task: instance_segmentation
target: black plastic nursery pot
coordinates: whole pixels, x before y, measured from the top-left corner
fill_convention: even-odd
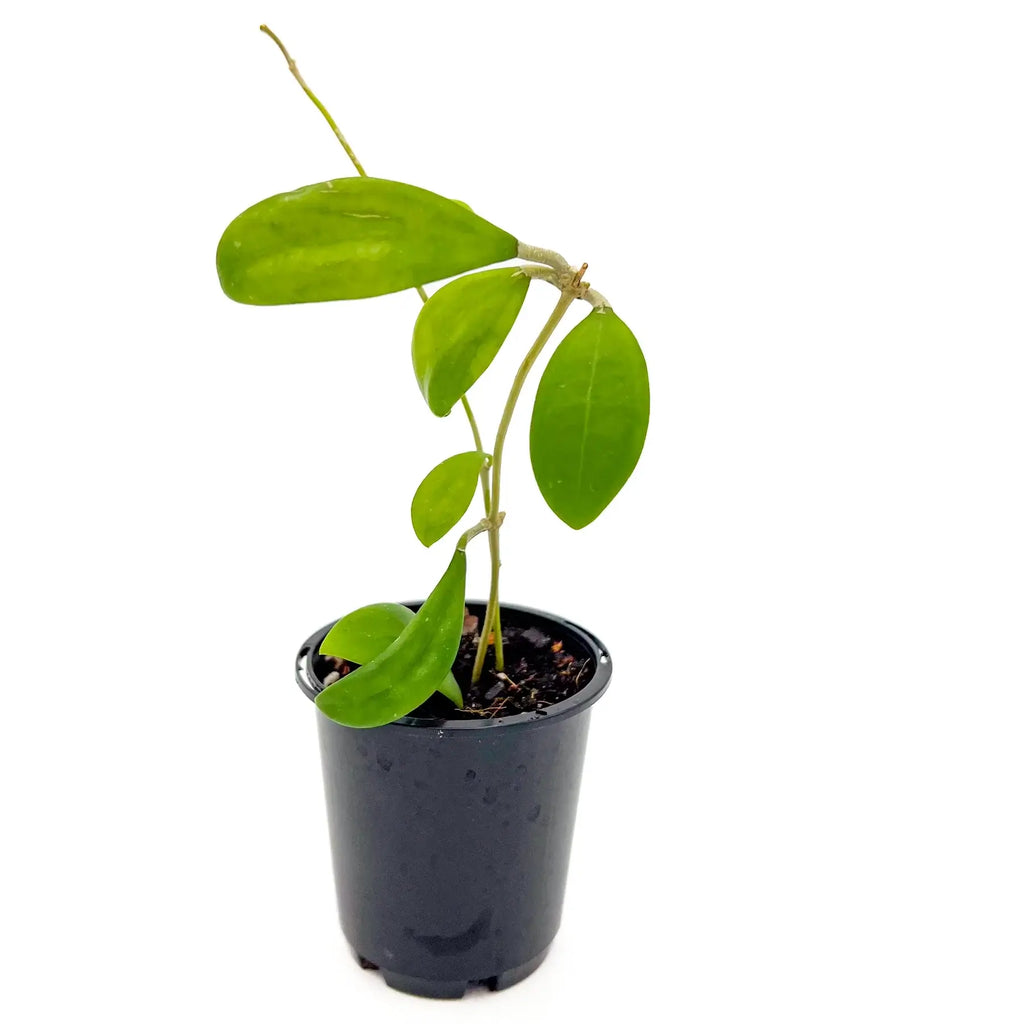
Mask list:
[[[438,998],[460,998],[471,985],[501,990],[527,977],[543,962],[560,924],[591,706],[607,690],[612,664],[602,643],[585,629],[558,617],[520,606],[502,604],[502,624],[538,628],[593,666],[593,675],[574,695],[539,712],[463,721],[409,716],[374,730],[341,726],[317,711],[331,847],[342,932],[361,966],[378,968],[389,986],[404,992]],[[324,686],[317,674],[317,651],[330,625],[312,635],[300,649],[295,671],[300,688],[312,700]],[[470,603],[469,610],[483,616],[483,605]]]

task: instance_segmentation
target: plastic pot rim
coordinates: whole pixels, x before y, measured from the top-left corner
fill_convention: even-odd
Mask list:
[[[573,716],[588,708],[603,695],[609,684],[612,671],[611,658],[604,644],[590,631],[560,616],[530,607],[502,602],[501,609],[521,616],[545,619],[591,654],[595,669],[593,676],[577,693],[540,711],[483,719],[420,718],[408,715],[379,728],[401,727],[459,732],[474,732],[480,730],[538,727],[555,719]],[[295,664],[296,682],[307,698],[314,701],[319,691],[312,666],[321,642],[334,623],[330,622],[310,636],[300,648]],[[416,610],[423,601],[400,602]],[[484,601],[467,601],[467,606],[486,606]]]

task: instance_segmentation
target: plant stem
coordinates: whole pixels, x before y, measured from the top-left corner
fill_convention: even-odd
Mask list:
[[[472,431],[477,452],[484,454],[481,436],[467,397],[463,395],[461,401]],[[491,508],[489,474],[489,463],[482,466],[480,472],[480,479],[486,517],[490,516]]]
[[[485,511],[485,516],[490,517],[492,507],[491,502],[490,483],[491,461],[489,460],[481,466],[480,475],[481,487]],[[461,401],[471,426],[477,451],[484,454],[481,437],[467,398],[464,394]],[[497,534],[496,528],[491,533],[489,549],[492,566],[492,575],[498,558],[498,552],[493,542]],[[500,609],[496,608],[493,626],[499,638],[501,632]]]
[[[597,309],[610,308],[610,304],[606,298],[581,279],[577,282],[576,276],[578,272],[567,264],[564,269],[557,269],[549,265],[529,263],[517,267],[518,273],[531,279],[542,280],[560,289],[570,286],[576,287],[578,291],[577,297],[588,302]],[[520,256],[527,249],[537,252],[553,252],[550,250],[540,250],[535,247],[526,247],[520,244]]]
[[[519,367],[507,399],[496,437],[492,459],[491,478],[492,482],[490,518],[494,526],[489,535],[492,575],[487,609],[472,673],[472,681],[476,683],[481,677],[490,633],[497,619],[499,604],[499,585],[500,551],[499,544],[501,468],[505,441],[514,410],[528,374],[559,323],[577,296],[575,290],[566,287],[561,293],[554,309]],[[495,631],[495,665],[498,671],[504,670],[502,642],[499,629]]]
[[[474,537],[485,531],[493,531],[495,525],[488,517],[481,520],[474,526],[465,531],[461,536],[457,546],[457,550],[464,551],[470,540]],[[497,522],[499,526],[504,517],[502,515]]]
[[[366,173],[352,149],[329,112],[308,86],[299,71],[295,62],[281,40],[267,25],[263,24],[259,29],[272,39],[285,57],[289,70],[295,78],[300,86],[322,115],[345,150],[351,161],[361,176],[366,176]]]
[[[285,57],[289,70],[305,93],[324,117],[360,176],[366,177],[367,173],[348,142],[325,106],[311,90],[300,73],[294,60],[281,40],[267,25],[263,24],[259,29],[272,39]],[[476,450],[483,455],[483,448],[477,425],[467,398],[463,396],[462,403],[473,433]],[[482,467],[480,476],[486,515],[490,515],[489,479],[487,467]],[[416,290],[423,303],[427,303],[428,297],[422,286],[416,286]]]
[[[520,242],[518,246],[518,255],[521,259],[532,262],[544,264],[561,273],[570,270],[569,262],[554,250],[535,246]]]

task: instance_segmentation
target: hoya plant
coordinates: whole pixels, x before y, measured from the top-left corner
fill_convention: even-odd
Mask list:
[[[294,77],[324,116],[358,172],[269,197],[245,210],[227,226],[216,252],[221,287],[232,300],[257,306],[369,298],[415,288],[424,302],[412,330],[412,368],[428,410],[440,418],[461,407],[472,437],[472,448],[444,456],[417,487],[411,501],[412,529],[426,547],[439,542],[460,524],[479,490],[485,515],[460,535],[448,567],[418,611],[390,603],[366,605],[340,618],[324,639],[319,652],[358,667],[319,693],[315,704],[330,718],[349,727],[382,726],[410,713],[438,691],[460,708],[464,696],[451,671],[464,633],[467,547],[473,538],[486,534],[490,563],[490,590],[472,667],[472,683],[479,681],[490,651],[497,673],[505,669],[499,598],[500,533],[504,519],[502,473],[507,433],[526,380],[574,301],[590,305],[589,313],[557,343],[539,380],[530,423],[529,452],[535,479],[546,504],[559,519],[578,531],[595,520],[625,484],[640,457],[648,425],[649,387],[646,364],[637,339],[604,297],[582,278],[588,266],[574,267],[555,251],[524,243],[461,202],[409,184],[368,176],[326,108],[309,89],[280,39],[265,26],[260,26],[280,48]],[[485,447],[468,396],[509,336],[533,283],[556,292],[554,308],[514,374],[491,447]],[[422,286],[452,278],[428,297]]]

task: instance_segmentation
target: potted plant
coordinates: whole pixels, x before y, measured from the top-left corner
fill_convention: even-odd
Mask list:
[[[379,968],[390,986],[421,995],[458,998],[473,983],[499,990],[527,976],[541,963],[559,926],[590,708],[608,686],[612,665],[603,644],[590,632],[560,617],[499,602],[500,532],[504,520],[502,474],[507,432],[523,386],[571,305],[580,300],[592,308],[557,344],[540,376],[530,426],[530,457],[539,489],[552,512],[576,530],[594,521],[628,479],[641,453],[649,417],[647,365],[635,338],[604,297],[555,251],[527,245],[461,203],[408,184],[368,177],[330,115],[306,84],[281,41],[263,26],[281,49],[294,76],[328,122],[359,172],[264,199],[231,221],[217,248],[217,267],[224,293],[238,302],[264,305],[366,298],[416,287],[424,302],[412,331],[412,365],[427,407],[441,417],[460,405],[473,437],[472,448],[449,455],[427,474],[411,499],[412,526],[427,547],[456,529],[479,490],[484,516],[459,535],[447,570],[422,602],[375,604],[356,609],[310,636],[300,651],[295,672],[302,690],[316,705],[342,931],[362,966]],[[513,378],[492,445],[485,447],[467,396],[510,332],[533,282],[555,291],[554,308]],[[474,538],[486,538],[492,576],[487,602],[465,602],[466,554]],[[451,278],[428,298],[422,286]]]

